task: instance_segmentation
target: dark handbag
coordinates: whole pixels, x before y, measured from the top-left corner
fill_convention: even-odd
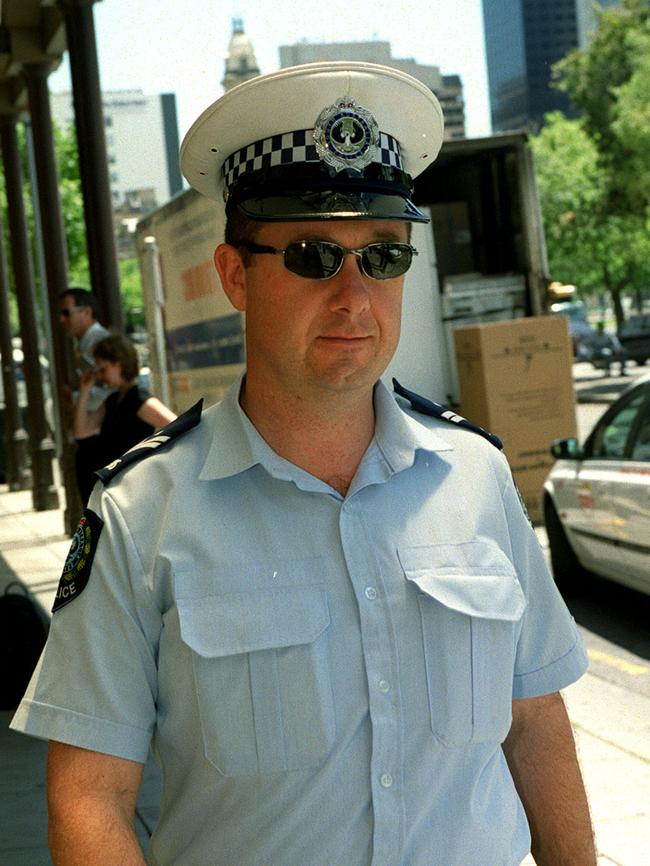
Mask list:
[[[0,710],[9,710],[17,707],[26,689],[46,641],[49,628],[49,622],[46,615],[33,600],[25,587],[18,581],[13,581],[6,586],[4,594],[0,595]]]

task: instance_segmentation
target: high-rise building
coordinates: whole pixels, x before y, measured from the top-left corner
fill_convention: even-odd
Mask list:
[[[102,97],[110,187],[114,209],[126,207],[135,212],[141,212],[163,203],[183,187],[178,161],[179,141],[175,94],[144,95],[140,90],[120,91],[104,91]],[[74,124],[73,95],[68,92],[50,94],[53,120],[62,128]]]
[[[222,84],[226,92],[236,85],[257,76],[260,72],[252,45],[244,30],[242,18],[234,18],[232,24],[232,34],[225,63],[225,73]]]
[[[558,110],[575,117],[576,111],[566,94],[551,87],[552,65],[573,50],[584,47],[598,24],[592,0],[483,0],[483,13],[492,125],[494,132],[521,129],[535,130],[540,127],[547,112]],[[612,5],[617,0],[603,0],[602,6]]]
[[[281,68],[308,63],[323,61],[351,60],[382,64],[406,72],[421,81],[435,93],[439,100],[444,114],[446,139],[456,139],[465,137],[465,117],[462,80],[459,75],[442,75],[439,67],[419,64],[413,59],[392,58],[390,43],[382,41],[334,43],[317,44],[302,42],[287,46],[279,46]]]

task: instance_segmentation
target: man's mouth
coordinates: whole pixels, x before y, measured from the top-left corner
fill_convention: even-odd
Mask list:
[[[352,343],[356,342],[360,342],[371,339],[371,335],[363,333],[365,334],[340,334],[324,335],[320,338],[329,341],[345,343],[346,342]]]

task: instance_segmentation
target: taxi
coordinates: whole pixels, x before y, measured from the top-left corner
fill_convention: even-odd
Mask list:
[[[545,481],[543,496],[543,508],[554,577],[561,591],[568,594],[586,589],[591,573],[612,580],[650,595],[650,374],[640,379],[615,401],[598,421],[582,446],[574,438],[555,440],[550,450],[557,461]]]

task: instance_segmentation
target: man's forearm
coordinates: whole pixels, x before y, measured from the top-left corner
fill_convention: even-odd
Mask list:
[[[142,764],[51,741],[48,756],[48,839],[53,862],[57,866],[145,866],[145,860],[133,828],[134,811],[142,772]]]
[[[145,866],[145,859],[131,823],[127,817],[117,808],[82,800],[76,802],[81,809],[80,814],[50,815],[48,838],[52,859],[55,866],[139,866]]]
[[[504,752],[518,792],[526,812],[532,834],[532,851],[538,866],[596,866],[596,853],[588,804],[576,753],[572,730],[561,696],[557,694],[513,702],[513,726],[504,744]]]

